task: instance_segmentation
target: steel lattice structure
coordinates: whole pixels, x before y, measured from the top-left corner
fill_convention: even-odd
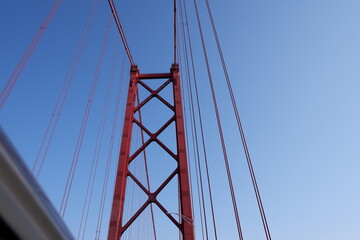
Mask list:
[[[130,81],[128,92],[126,110],[121,143],[119,159],[114,193],[109,230],[108,240],[118,240],[122,235],[134,222],[145,209],[152,203],[156,204],[159,208],[177,227],[181,232],[184,240],[194,240],[194,231],[192,221],[192,214],[191,197],[186,149],[184,123],[181,94],[179,67],[177,64],[173,64],[169,73],[151,74],[140,74],[138,67],[134,64],[131,68]],[[127,166],[143,151],[153,142],[155,142],[163,149],[177,162],[177,167],[156,190],[152,192],[137,179]],[[153,98],[157,98],[174,113],[172,117],[154,133],[149,131],[140,121],[135,118],[135,114]],[[181,218],[179,223],[158,200],[157,196],[173,178],[178,177],[179,187],[180,214]],[[147,200],[135,213],[127,222],[123,222],[124,208],[127,182],[130,177],[143,191],[147,196]],[[176,132],[176,144],[177,152],[172,152],[168,146],[159,140],[158,136],[173,122],[175,122]],[[130,151],[132,133],[134,123],[150,137],[132,154]],[[173,99],[174,105],[172,105],[158,94],[170,83],[173,88]],[[151,94],[136,106],[136,101],[138,98],[138,86],[139,84]],[[168,79],[161,86],[154,90],[147,85],[144,80],[152,81],[158,79]]]

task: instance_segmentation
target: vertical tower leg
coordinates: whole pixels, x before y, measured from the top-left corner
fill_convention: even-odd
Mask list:
[[[181,93],[179,68],[177,64],[174,64],[171,69],[171,76],[173,80],[174,98],[175,111],[176,121],[176,131],[178,154],[179,173],[180,191],[180,195],[182,215],[187,219],[192,219],[192,211],[189,180],[187,159],[185,138],[185,134],[183,113]],[[182,221],[183,233],[183,240],[194,240],[194,231],[192,222]]]
[[[125,198],[126,182],[128,173],[128,169],[130,149],[132,128],[134,113],[134,106],[136,94],[137,86],[137,80],[139,72],[137,66],[131,66],[130,81],[128,92],[125,117],[122,135],[120,150],[117,173],[112,206],[108,236],[108,240],[116,240],[120,239],[122,225],[122,221]]]

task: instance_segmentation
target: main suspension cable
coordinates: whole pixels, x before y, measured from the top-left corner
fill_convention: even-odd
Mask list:
[[[130,49],[127,42],[123,28],[120,21],[119,16],[117,12],[115,4],[113,0],[108,0],[108,2],[112,12],[112,14],[116,23],[118,30],[119,33],[121,38],[126,52],[129,59],[131,65],[135,65]]]
[[[267,240],[271,240],[270,232],[265,213],[257,183],[256,178],[253,167],[252,162],[248,148],[245,136],[237,106],[229,76],[220,43],[213,17],[213,16],[209,2],[209,0],[205,0],[205,1],[213,32],[215,38],[218,51],[221,61],[226,81],[228,89],[231,99],[234,112],[236,117],[238,128],[246,157],[248,168],[250,173],[253,186],[257,201],[265,233]]]

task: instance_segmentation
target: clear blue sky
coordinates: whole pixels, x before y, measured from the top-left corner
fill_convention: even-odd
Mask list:
[[[360,174],[360,94],[360,20],[359,16],[360,2],[355,0],[249,1],[230,0],[211,2],[218,31],[241,115],[273,240],[356,240],[360,238]],[[1,125],[27,164],[32,167],[47,124],[86,20],[92,1],[74,1],[64,0],[5,106],[0,113]],[[59,207],[66,179],[65,173],[69,167],[109,14],[108,2],[103,0],[96,15],[63,115],[42,174],[39,180],[55,207]],[[118,0],[119,13],[135,60],[142,72],[167,72],[172,62],[172,1],[128,1]],[[262,228],[228,96],[221,67],[209,26],[203,0],[198,0],[200,8],[223,123],[245,239],[252,240],[264,239]],[[204,111],[206,135],[220,239],[228,240],[237,239],[220,146],[216,130],[207,77],[193,10],[193,2],[188,3],[198,79],[201,90],[200,96]],[[37,0],[31,1],[18,0],[0,2],[0,86],[3,87],[54,1]],[[77,235],[85,186],[89,173],[101,107],[115,42],[120,40],[113,25],[90,120],[74,183],[65,220],[76,237]],[[86,239],[94,239],[97,212],[90,216]],[[105,213],[102,236],[106,234],[109,216]],[[118,60],[116,79],[120,77],[122,52]],[[101,157],[105,159],[108,142],[104,141]],[[114,87],[109,118],[112,119],[115,91]],[[105,138],[109,136],[111,125],[110,119],[107,124]],[[100,194],[98,189],[93,200],[96,206]],[[99,170],[99,186],[103,170]],[[104,161],[98,167],[104,169]]]

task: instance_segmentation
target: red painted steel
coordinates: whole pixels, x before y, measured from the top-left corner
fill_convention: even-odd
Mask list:
[[[181,94],[180,79],[179,68],[177,64],[174,64],[171,69],[172,78],[174,82],[173,84],[174,90],[174,99],[176,122],[177,142],[179,166],[180,193],[181,201],[181,205],[182,215],[188,219],[192,219],[192,215],[191,196],[189,180],[188,169],[186,154],[185,132],[184,125],[184,121],[182,109],[182,101]],[[193,240],[194,236],[193,225],[185,221],[183,224],[183,240]]]
[[[164,79],[171,78],[171,74],[169,73],[156,73],[154,74],[139,74],[139,79]]]
[[[150,74],[140,74],[138,69],[134,64],[131,69],[129,90],[128,91],[126,111],[119,159],[111,215],[108,237],[108,240],[119,240],[122,235],[134,222],[150,203],[154,203],[181,232],[184,240],[194,240],[194,229],[192,221],[192,214],[191,197],[186,152],[185,134],[180,83],[179,66],[173,63],[170,73]],[[176,160],[178,164],[176,168],[156,190],[152,192],[145,186],[129,171],[128,166],[139,154],[149,146],[151,142],[155,142],[171,156]],[[154,97],[158,99],[174,113],[172,117],[154,133],[150,132],[142,123],[135,118],[135,114]],[[171,180],[177,176],[179,183],[180,202],[181,210],[180,215],[182,220],[179,223],[157,199],[158,194],[164,189]],[[135,210],[135,214],[126,222],[123,222],[124,205],[126,189],[127,178],[131,178],[143,191],[147,195],[148,199],[139,209]],[[173,153],[166,145],[157,138],[172,122],[175,122],[176,132],[177,152]],[[145,142],[130,156],[130,152],[132,129],[133,124],[139,126],[150,138]],[[172,83],[173,89],[174,107],[158,94],[168,85]],[[137,95],[137,86],[139,84],[150,92],[150,96],[146,98],[135,107],[135,102]],[[170,79],[164,82],[158,89],[154,90],[145,84],[141,79],[165,79]]]
[[[131,70],[130,79],[130,83],[128,91],[126,110],[122,136],[122,141],[120,149],[119,161],[118,166],[114,193],[109,227],[108,240],[117,240],[120,238],[123,212],[125,198],[126,180],[128,172],[128,167],[131,137],[132,128],[133,112],[135,99],[135,95],[137,91],[137,76],[139,73],[137,66],[132,66]]]

